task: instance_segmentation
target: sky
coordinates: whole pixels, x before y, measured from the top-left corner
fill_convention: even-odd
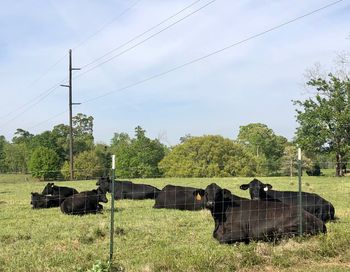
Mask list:
[[[82,113],[94,116],[94,136],[96,142],[110,143],[114,133],[126,132],[133,137],[135,127],[139,125],[146,130],[147,137],[159,139],[168,146],[178,144],[181,137],[187,134],[198,136],[210,134],[219,135],[233,139],[237,137],[240,127],[252,123],[264,123],[276,133],[292,140],[297,126],[295,107],[291,100],[304,100],[313,94],[303,86],[307,80],[306,71],[319,64],[327,70],[334,66],[334,60],[338,54],[350,51],[350,1],[346,0],[261,35],[257,35],[331,3],[335,0],[284,1],[176,0],[107,0],[103,1],[81,0],[71,1],[35,0],[1,0],[0,19],[0,134],[11,140],[18,127],[36,135],[60,123],[68,124],[68,89],[58,85],[68,83],[68,50],[72,49],[73,67],[83,69],[73,72],[73,102],[82,104],[73,107],[73,114]]]

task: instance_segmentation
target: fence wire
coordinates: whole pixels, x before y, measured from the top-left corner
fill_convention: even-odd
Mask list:
[[[115,260],[127,261],[124,251],[146,255],[161,244],[166,248],[176,248],[179,244],[184,248],[185,243],[201,243],[208,240],[229,244],[238,242],[249,243],[253,241],[275,241],[298,235],[298,200],[295,195],[286,194],[276,199],[265,198],[258,201],[250,199],[253,197],[251,187],[243,191],[240,186],[251,183],[253,177],[172,178],[158,176],[154,178],[137,178],[117,177],[115,184],[115,242],[114,246]],[[104,207],[96,213],[94,219],[97,223],[102,219],[108,226],[111,200],[110,182],[104,185],[100,176],[94,176],[85,181],[55,182],[35,182],[29,177],[24,180],[22,176],[6,175],[0,179],[0,220],[5,228],[16,230],[16,222],[26,222],[52,224],[59,224],[59,219],[55,222],[46,222],[45,213],[55,209],[59,209],[64,199],[60,194],[43,194],[44,187],[49,183],[59,187],[71,187],[80,192],[101,189],[104,193],[95,193],[97,199],[106,192],[109,203],[97,202]],[[307,177],[304,172],[302,179],[302,191],[311,194],[303,200],[303,234],[314,235],[330,231],[337,225],[350,227],[350,212],[346,202],[350,195],[350,184],[342,178],[328,177]],[[297,176],[288,176],[274,177],[257,177],[264,185],[271,184],[272,188],[261,187],[262,192],[289,191],[297,193],[298,187]],[[47,209],[43,206],[42,211],[31,209],[31,192],[40,194],[39,200],[59,202],[57,206]],[[16,207],[16,211],[25,210],[29,212],[19,217],[16,215],[10,216],[1,212]],[[335,218],[326,219],[318,214],[332,214],[331,206],[324,205],[329,201],[335,208]],[[88,198],[72,194],[71,200],[82,198],[85,206]],[[106,258],[109,251],[106,247]],[[78,169],[82,171],[89,169]]]

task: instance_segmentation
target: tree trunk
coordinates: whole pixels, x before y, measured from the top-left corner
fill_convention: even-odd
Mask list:
[[[336,176],[338,177],[343,176],[342,161],[342,156],[339,154],[337,154],[336,157]]]

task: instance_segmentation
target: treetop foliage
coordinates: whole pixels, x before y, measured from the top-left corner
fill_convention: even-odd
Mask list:
[[[341,175],[341,160],[349,153],[350,139],[350,81],[348,77],[342,79],[329,73],[328,78],[312,78],[306,83],[310,86],[316,89],[315,97],[311,97],[303,101],[297,100],[293,102],[298,108],[296,109],[297,115],[297,121],[299,125],[296,132],[296,141],[301,147],[310,153],[333,153],[336,157],[336,159],[339,164],[337,167],[337,175]]]

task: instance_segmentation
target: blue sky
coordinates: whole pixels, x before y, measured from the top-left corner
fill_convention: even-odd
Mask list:
[[[74,113],[81,112],[94,117],[94,135],[97,142],[109,143],[114,132],[126,132],[132,135],[135,127],[140,124],[146,131],[149,137],[156,138],[169,145],[177,144],[180,137],[186,135],[218,134],[231,138],[236,138],[240,126],[255,122],[265,123],[277,134],[292,139],[296,128],[294,100],[307,98],[310,94],[304,87],[306,70],[319,63],[326,69],[334,65],[333,61],[337,54],[350,50],[350,1],[344,0],[338,4],[262,36],[239,45],[186,67],[130,88],[118,91],[122,88],[222,48],[326,5],[332,1],[239,1],[217,0],[187,18],[122,55],[88,72],[89,67],[76,72],[73,82],[74,102],[83,102],[103,95],[98,99],[74,107]],[[52,128],[55,124],[68,123],[67,100],[67,89],[61,87],[54,90],[37,104],[38,96],[67,79],[68,49],[73,48],[73,66],[82,67],[176,13],[195,1],[186,0],[82,1],[18,1],[2,0],[0,12],[0,72],[1,76],[0,133],[10,140],[18,127],[36,134]],[[203,0],[197,2],[178,16],[110,55],[106,59],[134,45],[211,1]],[[29,104],[34,99],[36,105]]]

